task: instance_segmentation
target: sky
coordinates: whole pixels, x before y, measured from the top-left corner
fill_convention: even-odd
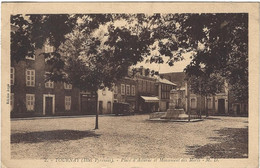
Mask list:
[[[189,64],[191,60],[190,58],[191,54],[189,53],[183,55],[184,59],[184,60],[174,63],[174,65],[173,66],[169,66],[169,65],[165,63],[163,64],[158,64],[154,63],[150,64],[151,63],[145,63],[145,61],[142,62],[137,64],[136,67],[144,66],[142,67],[147,68],[148,68],[152,70],[159,71],[159,73],[163,73],[176,72],[183,72],[184,68]]]
[[[170,66],[167,64],[166,63],[162,64],[158,64],[154,63],[150,64],[151,63],[145,63],[146,59],[143,62],[139,63],[135,66],[133,67],[138,67],[143,66],[144,68],[148,68],[151,70],[159,71],[159,73],[178,72],[183,72],[184,68],[190,63],[191,59],[190,60],[191,53],[187,53],[182,55],[184,58],[184,60],[180,61],[175,63],[174,66]],[[101,37],[101,44],[105,44],[104,43],[107,39],[108,38],[104,35],[107,33],[108,33],[108,28],[107,28],[110,23],[108,23],[106,24],[101,26],[94,32],[94,36],[99,37]],[[128,25],[130,24],[125,21],[121,21],[115,21],[114,24],[115,27],[127,27],[132,26],[136,24],[138,24],[134,22],[132,23],[133,25]],[[153,47],[156,47],[156,49],[152,51],[151,55],[160,55],[157,42],[155,43]],[[164,61],[166,62],[167,60],[165,57]]]

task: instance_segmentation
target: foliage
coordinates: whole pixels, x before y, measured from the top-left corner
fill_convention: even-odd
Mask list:
[[[197,76],[193,76],[189,77],[189,82],[192,92],[196,94],[201,95],[206,97],[211,96],[224,91],[225,83],[224,79],[218,75],[214,74],[209,75],[211,76],[206,76],[205,74],[203,75]]]
[[[201,76],[203,70],[207,74],[219,74],[226,79],[229,85],[230,89],[234,94],[237,100],[248,100],[248,15],[243,13],[238,14],[203,14],[191,15],[183,24],[183,26],[188,27],[186,36],[187,35],[190,44],[196,47],[191,63],[187,66],[186,71],[189,75]]]
[[[147,62],[163,63],[166,62],[170,66],[174,66],[175,62],[183,60],[183,54],[188,52],[193,54],[191,63],[187,67],[185,71],[188,75],[200,77],[204,72],[208,77],[212,74],[218,74],[226,79],[235,95],[237,99],[246,100],[248,97],[248,14],[242,13],[221,13],[217,14],[154,14],[150,15],[144,14],[86,14],[68,15],[64,14],[46,15],[11,15],[11,23],[17,30],[11,32],[11,59],[18,62],[28,56],[33,56],[34,52],[36,48],[42,48],[46,40],[55,47],[55,52],[45,55],[52,67],[51,80],[65,80],[74,84],[84,90],[88,89],[95,90],[98,88],[106,86],[111,87],[112,83],[126,75],[128,67],[146,59]],[[69,57],[77,59],[69,59],[65,52],[70,53]],[[76,32],[79,36],[76,39]]]

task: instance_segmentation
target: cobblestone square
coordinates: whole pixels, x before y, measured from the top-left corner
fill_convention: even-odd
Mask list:
[[[60,117],[27,120],[11,120],[11,155],[12,159],[42,159],[47,158],[51,159],[62,158],[100,158],[104,157],[115,158],[125,158],[129,157],[136,158],[232,158],[248,158],[248,118],[244,117],[211,117],[200,122],[154,122],[148,121],[149,115],[136,115],[132,116],[99,116],[99,129],[94,131],[95,120],[95,116],[69,117],[64,118]]]

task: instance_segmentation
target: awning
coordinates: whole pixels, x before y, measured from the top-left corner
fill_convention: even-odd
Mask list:
[[[143,98],[145,102],[150,103],[155,103],[159,102],[159,99],[156,97],[155,97],[141,96],[142,100]]]

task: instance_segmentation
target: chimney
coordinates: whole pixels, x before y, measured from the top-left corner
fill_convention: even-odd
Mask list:
[[[141,76],[142,75],[143,76],[144,75],[143,71],[144,73],[143,68],[144,70],[143,66],[140,66],[139,71]]]
[[[148,68],[146,69],[145,70],[145,76],[149,76],[150,72],[150,69]]]
[[[131,77],[133,76],[133,70],[130,66],[128,69],[128,76]]]

